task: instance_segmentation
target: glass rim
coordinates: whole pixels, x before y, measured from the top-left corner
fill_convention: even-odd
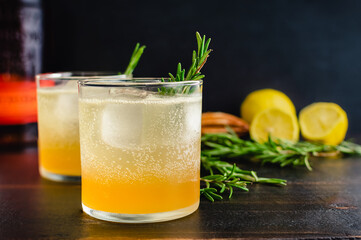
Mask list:
[[[82,87],[128,87],[132,86],[137,87],[141,87],[154,86],[152,87],[161,86],[170,86],[191,85],[195,86],[198,85],[202,85],[203,81],[204,80],[194,80],[182,81],[172,82],[168,80],[171,78],[153,77],[155,78],[149,77],[143,77],[139,78],[128,78],[110,79],[112,80],[102,78],[87,80],[83,80],[79,81],[79,86]]]
[[[119,74],[119,72],[111,71],[65,71],[63,72],[53,72],[36,74],[36,80],[81,80],[85,79],[112,78],[117,79],[132,78],[132,74],[128,75],[123,74]],[[72,74],[80,74],[77,76],[72,76]],[[90,74],[88,75],[85,74]],[[95,74],[100,74],[98,75]]]

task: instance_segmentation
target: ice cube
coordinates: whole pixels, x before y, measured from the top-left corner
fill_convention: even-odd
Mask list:
[[[178,99],[163,99],[163,101],[158,100],[155,104],[149,104],[145,109],[143,119],[143,141],[150,144],[156,142],[162,145],[173,145],[175,142],[180,143],[186,143],[191,140],[198,139],[200,135],[201,117],[201,106],[200,102],[189,101],[183,97]]]
[[[186,130],[191,136],[192,137],[200,134],[201,126],[201,119],[202,107],[201,103],[197,102],[193,102],[191,103],[185,104],[184,107],[185,120]]]
[[[129,99],[131,100],[142,99],[146,98],[148,96],[148,92],[144,90],[133,88],[111,88],[109,91],[110,96],[113,97],[117,97]]]
[[[61,126],[56,127],[60,132],[67,131],[73,131],[73,130],[78,128],[78,97],[77,92],[70,92],[68,93],[60,93],[57,98],[54,109],[53,108],[54,113],[57,117]]]
[[[77,90],[78,88],[78,84],[76,80],[70,80],[65,83],[66,84],[61,85],[61,88],[64,89],[68,90],[72,89],[73,90]]]
[[[124,103],[116,104],[117,103],[112,103],[105,106],[103,110],[101,122],[101,135],[103,141],[111,146],[119,148],[123,148],[128,146],[141,144],[142,130],[143,108],[141,104]]]

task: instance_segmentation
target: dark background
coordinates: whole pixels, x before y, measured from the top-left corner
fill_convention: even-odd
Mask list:
[[[342,1],[280,1],[258,1],[254,0],[246,1],[133,1],[99,0],[43,0],[44,18],[44,47],[43,72],[78,70],[107,70],[124,71],[136,42],[147,45],[145,52],[136,70],[134,75],[148,77],[167,76],[168,72],[174,73],[178,62],[182,62],[187,69],[190,64],[192,50],[196,48],[195,31],[212,38],[211,46],[214,50],[202,72],[205,73],[203,111],[222,111],[239,115],[240,104],[247,94],[254,90],[262,88],[274,88],[284,92],[294,101],[297,111],[315,101],[336,102],[345,109],[349,117],[349,136],[361,132],[361,112],[359,108],[361,104],[361,1],[354,0]]]

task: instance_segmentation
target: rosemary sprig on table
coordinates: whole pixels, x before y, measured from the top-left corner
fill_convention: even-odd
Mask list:
[[[169,82],[176,82],[192,80],[202,80],[205,76],[201,74],[200,70],[202,69],[207,60],[212,49],[208,49],[211,39],[211,38],[206,39],[205,34],[202,38],[198,31],[196,33],[197,45],[198,46],[197,51],[193,50],[192,59],[192,63],[187,73],[182,67],[181,63],[178,63],[177,70],[175,76],[169,72]],[[169,88],[163,87],[158,90],[162,94],[188,93],[191,91],[190,86],[186,86],[178,89],[174,88]],[[161,80],[164,82],[164,79]]]
[[[201,181],[205,182],[206,186],[200,190],[201,194],[211,201],[224,199],[221,194],[227,190],[229,193],[228,198],[231,198],[233,193],[234,188],[238,188],[248,192],[247,184],[254,183],[260,183],[277,185],[284,186],[286,185],[286,180],[280,179],[268,178],[264,178],[258,177],[255,171],[249,171],[243,170],[237,167],[236,164],[231,164],[227,162],[221,161],[219,159],[202,156],[201,159],[203,168],[211,174],[207,176],[201,177]]]
[[[330,157],[337,156],[341,154],[348,155],[361,155],[361,146],[350,142],[345,141],[337,146],[333,146],[316,143],[306,142],[299,142],[295,143],[279,139],[275,140],[269,137],[268,142],[260,143],[250,140],[246,140],[240,139],[235,133],[229,132],[231,133],[217,134],[207,134],[202,137],[202,155],[204,156],[220,158],[229,158],[240,157],[252,160],[260,160],[263,164],[267,163],[276,164],[282,167],[291,165],[296,166],[305,166],[308,170],[312,170],[309,161],[309,157]]]
[[[140,45],[141,44],[137,43],[131,57],[128,65],[124,73],[122,74],[128,75],[132,74],[138,63],[143,53],[143,52],[146,47],[145,45],[140,46]]]

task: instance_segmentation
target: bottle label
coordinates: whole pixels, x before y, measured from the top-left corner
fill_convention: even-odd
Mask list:
[[[0,125],[8,125],[25,124],[30,123],[37,122],[37,111],[36,88],[36,83],[33,81],[2,82],[1,82],[0,80]]]

